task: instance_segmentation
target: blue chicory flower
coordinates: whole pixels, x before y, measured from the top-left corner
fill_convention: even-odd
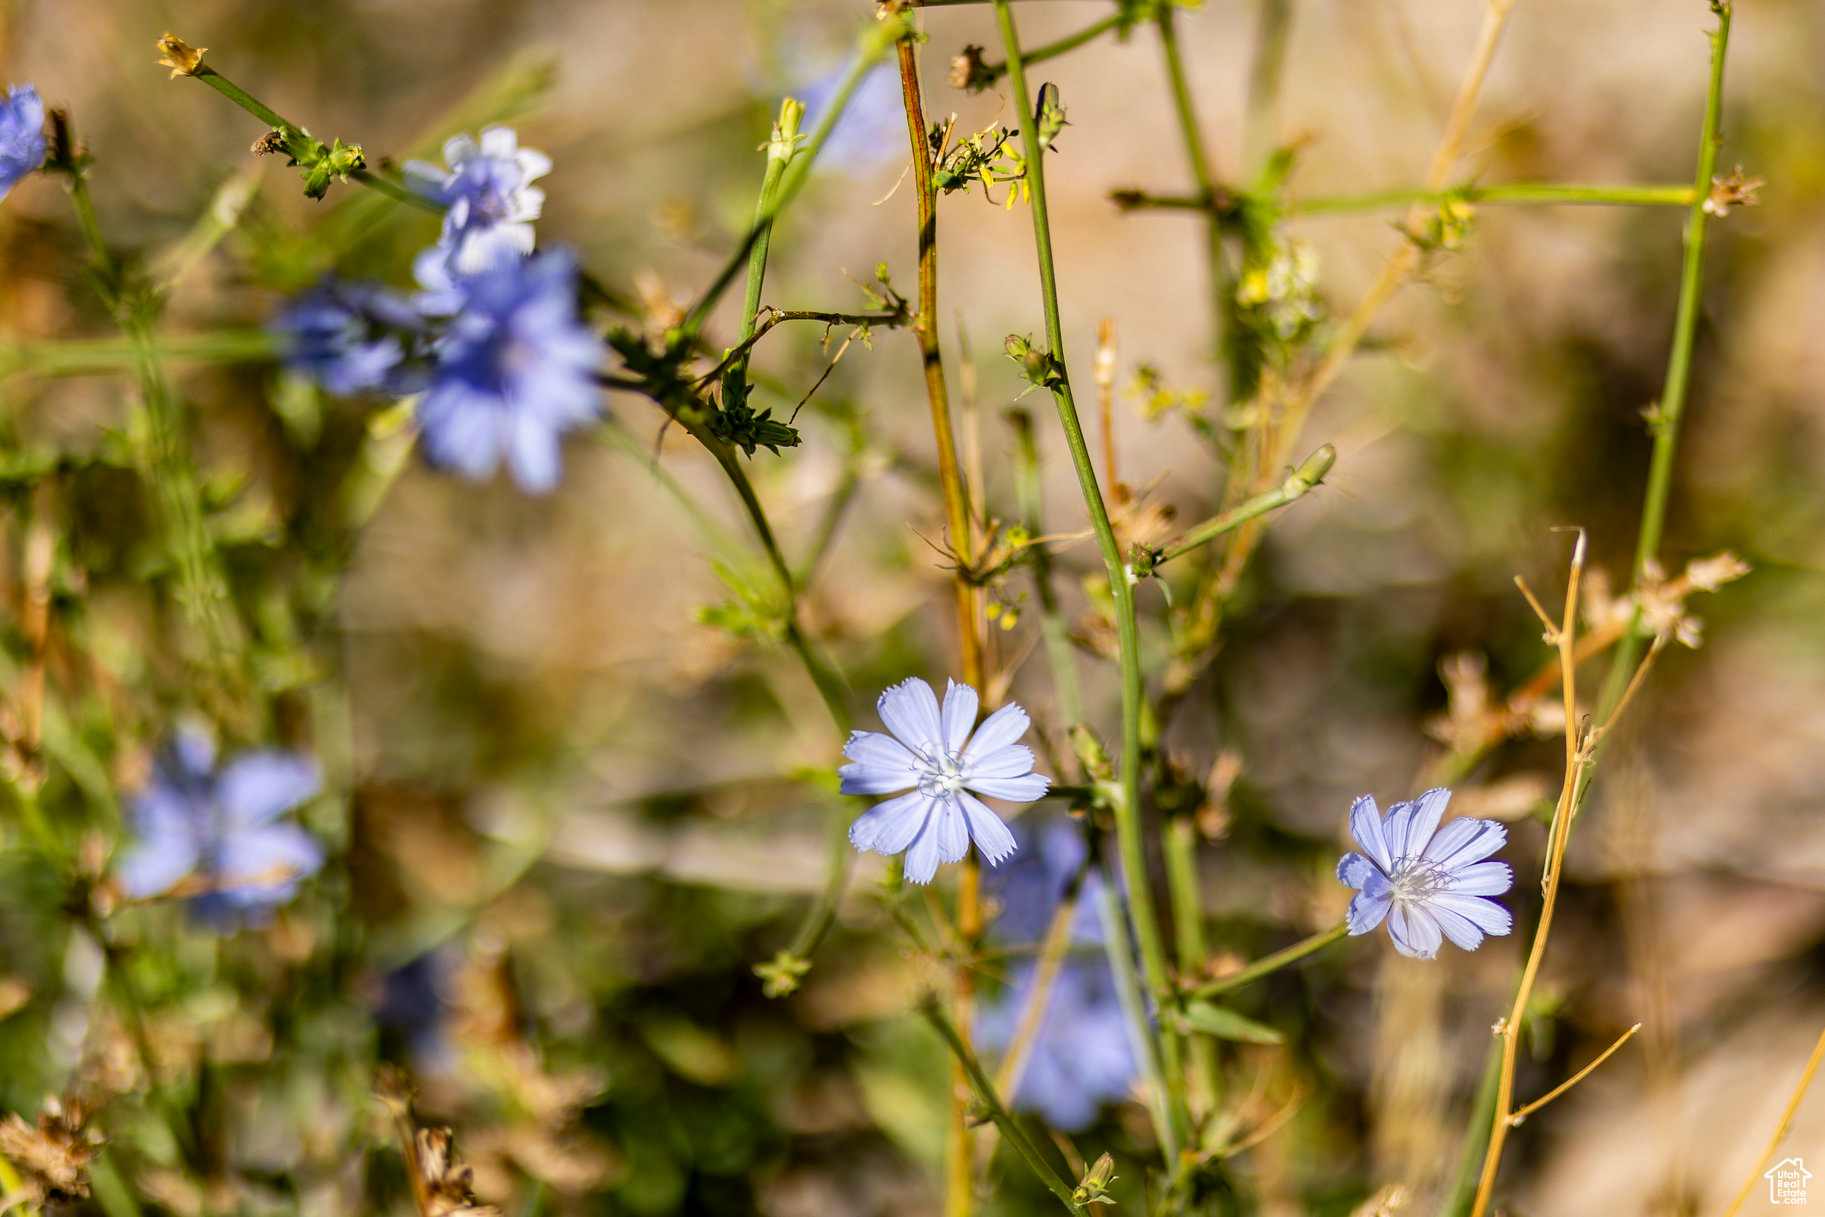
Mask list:
[[[381,285],[328,278],[292,303],[272,322],[285,344],[287,362],[309,375],[330,392],[343,396],[383,388],[397,393],[416,387],[405,382],[401,370],[408,353],[407,343],[424,331],[424,322],[409,300]]]
[[[1347,918],[1350,935],[1369,934],[1386,918],[1393,943],[1400,953],[1419,959],[1432,959],[1445,937],[1464,950],[1476,950],[1485,935],[1505,935],[1513,928],[1510,912],[1486,897],[1508,892],[1514,875],[1506,863],[1483,861],[1505,844],[1506,828],[1498,822],[1462,817],[1438,828],[1452,792],[1439,787],[1391,808],[1383,819],[1372,796],[1357,798],[1350,811],[1351,834],[1365,853],[1347,852],[1336,867],[1339,880],[1359,891],[1349,906]]]
[[[545,193],[529,184],[550,171],[553,163],[544,153],[517,147],[517,134],[506,126],[483,129],[479,143],[464,133],[447,140],[443,149],[447,170],[418,160],[406,164],[405,173],[424,194],[447,207],[438,249],[454,276],[467,276],[531,253],[534,245],[532,222],[540,216]]]
[[[1014,802],[1031,802],[1044,796],[1050,779],[1034,772],[1032,750],[1016,743],[1029,728],[1028,715],[1012,702],[991,714],[972,735],[979,703],[975,689],[949,681],[942,710],[930,685],[914,677],[883,691],[876,707],[890,735],[856,730],[844,747],[852,763],[838,770],[843,794],[907,792],[865,811],[850,828],[850,840],[858,849],[890,855],[905,851],[904,878],[915,884],[929,883],[940,862],[956,862],[966,856],[972,838],[991,866],[1016,852],[1017,843],[1005,823],[975,796],[979,794]]]
[[[184,731],[158,760],[151,782],[132,802],[134,845],[116,869],[121,889],[129,898],[144,899],[167,894],[189,878],[197,882],[196,908],[207,919],[224,922],[242,913],[261,914],[291,899],[302,879],[322,866],[323,849],[305,829],[279,818],[316,795],[322,786],[316,765],[304,757],[274,749],[242,753],[217,772],[214,742],[201,732]]]
[[[555,250],[501,263],[462,281],[429,281],[430,299],[421,306],[454,313],[432,345],[432,380],[416,411],[431,462],[478,480],[491,476],[503,459],[516,482],[528,492],[542,493],[556,486],[561,473],[560,435],[598,417],[600,396],[595,376],[603,357],[602,342],[578,317],[576,262],[567,251]]]
[[[1017,943],[1039,942],[1047,932],[1056,908],[1069,885],[1083,869],[1089,851],[1081,824],[1069,818],[1057,817],[1030,831],[1019,825],[1014,827],[1020,857],[997,870],[985,887],[1000,909],[992,926],[998,938]],[[1099,946],[1105,939],[1096,899],[1103,878],[1094,867],[1084,873],[1071,926],[1072,943]]]
[[[1101,875],[1092,867],[1084,876],[1071,929],[1071,941],[1011,1104],[1017,1109],[1040,1112],[1053,1127],[1069,1132],[1081,1131],[1093,1124],[1103,1104],[1127,1097],[1138,1074],[1129,1027],[1115,990],[1096,902]],[[995,874],[990,890],[1002,907],[991,932],[998,941],[1018,944],[1042,941],[1067,888],[1083,867],[1088,850],[1080,825],[1059,817],[1034,830],[1018,831],[1023,857]],[[1030,957],[1014,965],[1009,985],[980,1004],[975,1032],[978,1046],[994,1053],[1009,1049],[1034,992],[1036,964]]]
[[[1017,1110],[1039,1112],[1053,1128],[1069,1133],[1080,1132],[1094,1124],[1104,1104],[1126,1099],[1138,1075],[1136,1060],[1107,959],[1097,954],[1069,956],[1062,964],[1011,1104]],[[979,1045],[991,1051],[1004,1051],[1012,1044],[1036,983],[1037,963],[1029,958],[1014,966],[1011,982],[997,998],[981,1003],[975,1032]]]
[[[4,198],[13,186],[43,165],[48,152],[44,133],[45,111],[41,98],[33,85],[12,86],[0,104],[0,199]]]
[[[899,78],[892,71],[879,68],[870,71],[859,83],[819,153],[818,166],[838,169],[854,177],[866,177],[890,165],[903,165],[909,158],[908,133]],[[805,130],[813,130],[835,97],[848,68],[840,65],[805,84],[796,94],[806,107]]]

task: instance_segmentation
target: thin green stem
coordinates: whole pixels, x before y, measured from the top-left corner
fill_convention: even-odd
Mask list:
[[[1014,1147],[1039,1179],[1060,1201],[1070,1213],[1082,1215],[1084,1209],[1073,1199],[1073,1189],[1045,1159],[1006,1108],[980,1064],[938,1002],[933,998],[922,1005],[922,1013],[945,1041],[961,1066],[973,1090],[1006,1141]]]
[[[1347,923],[1340,923],[1270,955],[1264,957],[1225,977],[1191,987],[1183,991],[1183,996],[1190,998],[1211,998],[1240,988],[1306,957],[1343,938],[1348,932]]]
[[[1654,442],[1636,549],[1634,580],[1637,589],[1658,558],[1672,483],[1679,430],[1686,403],[1701,300],[1709,213],[1705,210],[1721,144],[1721,106],[1725,63],[1733,13],[1728,0],[1714,0],[1712,7],[1719,20],[1710,37],[1710,76],[1684,241],[1684,253],[1674,331],[1661,400],[1651,413]],[[1617,706],[1645,642],[1637,627],[1641,610],[1637,607],[1632,627],[1620,640],[1599,701],[1600,716]]]
[[[280,115],[207,64],[203,64],[191,75],[258,118],[270,128],[279,129],[297,129]]]
[[[350,174],[351,180],[394,201],[431,214],[442,215],[446,209],[443,204],[402,184],[385,174],[366,169],[359,169]]]
[[[1439,190],[1400,189],[1289,200],[1285,205],[1285,215],[1298,217],[1394,209],[1418,204],[1444,204],[1456,201],[1468,203],[1645,206],[1691,206],[1695,193],[1692,187],[1677,185],[1620,185],[1525,182],[1486,186],[1466,185]]]
[[[1039,601],[1040,631],[1053,675],[1058,714],[1063,726],[1067,728],[1084,720],[1083,698],[1077,671],[1075,650],[1054,582],[1050,553],[1044,545],[1034,545],[1030,552],[1032,575]],[[1023,523],[1032,536],[1044,534],[1042,487],[1035,432],[1031,413],[1018,407],[1007,414],[1015,435],[1014,477],[1017,506]]]
[[[73,206],[89,246],[103,300],[123,330],[134,369],[140,381],[143,411],[134,428],[140,472],[155,492],[177,574],[178,595],[189,619],[200,628],[215,671],[225,674],[236,651],[236,632],[221,610],[229,601],[226,580],[207,530],[196,476],[183,445],[181,422],[163,376],[151,321],[159,304],[155,295],[130,298],[119,278],[119,268],[102,234],[82,169],[72,162],[54,166],[66,177]]]
[[[863,79],[897,41],[906,26],[905,19],[897,17],[875,23],[866,30],[857,51],[812,134],[810,140],[793,159],[780,181],[772,205],[756,217],[755,224],[695,305],[690,309],[680,327],[686,335],[698,333],[709,313],[749,260],[751,250],[808,179],[812,166]]]
[[[1170,818],[1162,841],[1170,904],[1173,920],[1177,967],[1181,975],[1191,975],[1203,962],[1207,952],[1201,894],[1197,864],[1197,827],[1191,816],[1181,815]],[[1213,1111],[1221,1090],[1215,1047],[1210,1037],[1194,1036],[1188,1041],[1191,1099],[1199,1112]]]
[[[267,126],[281,133],[289,152],[298,157],[308,148],[316,146],[305,129],[291,122],[207,64],[202,64],[190,75],[254,116]],[[348,174],[349,178],[367,188],[403,204],[437,214],[445,210],[443,205],[412,190],[385,174],[359,167]]]
[[[1082,29],[1051,42],[1026,50],[1023,54],[1023,61],[1029,65],[1058,57],[1092,41],[1109,31],[1121,27],[1125,14],[1119,11]],[[971,83],[973,87],[986,88],[997,82],[1008,72],[1007,62],[985,63]]]
[[[1252,498],[1234,508],[1196,526],[1167,548],[1154,562],[1155,567],[1184,554],[1249,521],[1302,497],[1320,483],[1335,461],[1336,453],[1333,446],[1327,444],[1322,446],[1286,478],[1282,485]]]
[[[1244,121],[1243,157],[1245,166],[1255,166],[1265,160],[1276,137],[1276,121],[1292,18],[1292,0],[1262,0],[1260,19],[1250,71]]]
[[[13,346],[0,346],[0,373],[25,372],[46,376],[71,376],[108,373],[138,369],[140,354],[134,342],[123,338],[94,338],[21,343]],[[270,331],[259,327],[189,335],[156,337],[153,344],[160,359],[168,363],[224,364],[266,362],[279,354],[278,344]]]
[[[1115,809],[1122,867],[1147,986],[1158,992],[1165,988],[1168,970],[1146,858],[1140,792],[1143,693],[1138,624],[1130,572],[1124,563],[1098,482],[1069,383],[1048,217],[1044,155],[1034,124],[1023,122],[1021,131],[1031,197],[1032,216],[1049,347],[1058,375],[1052,393],[1107,573],[1115,610],[1120,659],[1122,716],[1121,797]],[[1170,1118],[1159,1132],[1173,1169],[1188,1132],[1179,1046],[1176,1035],[1162,1027],[1158,1036]],[[995,9],[1010,68],[1008,76],[1016,114],[1033,113],[1009,0],[995,0]]]

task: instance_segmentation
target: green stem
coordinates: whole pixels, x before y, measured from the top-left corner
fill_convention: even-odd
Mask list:
[[[350,174],[351,179],[365,187],[397,202],[431,214],[442,215],[446,209],[441,203],[402,184],[383,174],[367,169],[359,169]]]
[[[1264,161],[1276,136],[1275,121],[1281,89],[1292,14],[1291,0],[1263,0],[1249,80],[1244,122],[1244,165],[1257,165]]]
[[[1197,867],[1197,828],[1191,816],[1181,815],[1169,819],[1163,841],[1170,907],[1172,911],[1177,964],[1181,975],[1191,975],[1201,966],[1207,954],[1203,911]],[[1213,1040],[1205,1036],[1194,1036],[1188,1042],[1189,1067],[1200,1111],[1213,1111],[1222,1087]]]
[[[135,428],[141,473],[155,491],[178,577],[179,597],[190,620],[200,628],[217,673],[225,673],[234,650],[234,632],[220,610],[228,601],[227,585],[206,529],[199,488],[181,438],[181,422],[163,377],[149,314],[157,308],[157,298],[127,299],[118,280],[118,268],[101,231],[81,168],[72,163],[55,166],[66,177],[71,198],[97,271],[104,301],[124,332],[141,388],[144,414]]]
[[[1467,185],[1439,190],[1401,189],[1290,200],[1284,206],[1288,216],[1307,216],[1403,208],[1416,204],[1443,204],[1455,201],[1470,203],[1650,206],[1691,206],[1696,194],[1701,202],[1709,187],[1708,177],[1702,189],[1695,192],[1692,187],[1677,185],[1613,185],[1554,183],[1516,183],[1487,186]]]
[[[1073,1198],[1073,1189],[1045,1159],[1006,1108],[980,1064],[937,1001],[933,999],[923,1003],[922,1013],[944,1040],[962,1067],[973,1090],[1006,1141],[1014,1147],[1039,1179],[1060,1201],[1070,1213],[1081,1215],[1084,1210]]]
[[[207,64],[203,64],[191,75],[259,119],[270,128],[282,130],[303,130],[291,124],[276,112]]]
[[[1037,47],[1026,50],[1023,54],[1023,61],[1029,65],[1058,57],[1092,41],[1108,31],[1119,28],[1126,14],[1119,11],[1078,31]],[[986,89],[1001,79],[1008,71],[1007,62],[984,64],[975,82]]]
[[[1635,587],[1641,587],[1649,567],[1658,559],[1673,476],[1679,427],[1684,413],[1699,314],[1709,216],[1705,210],[1719,151],[1723,77],[1732,16],[1729,0],[1714,0],[1712,7],[1719,21],[1711,36],[1710,76],[1698,157],[1684,239],[1684,253],[1674,330],[1661,401],[1652,413],[1653,450],[1638,537],[1634,574]],[[1638,628],[1640,613],[1638,606],[1631,627],[1619,642],[1599,700],[1600,720],[1616,707],[1639,659],[1644,640]]]
[[[1256,358],[1243,347],[1247,336],[1231,330],[1230,315],[1234,286],[1223,248],[1223,199],[1195,107],[1176,34],[1174,4],[1161,4],[1156,22],[1171,91],[1174,110],[1187,159],[1205,215],[1205,252],[1212,303],[1212,354],[1224,356],[1229,366],[1229,396],[1233,401],[1253,393]]]
[[[862,80],[896,42],[907,25],[902,17],[873,23],[863,35],[862,42],[806,146],[794,157],[780,181],[773,203],[755,218],[755,225],[696,304],[690,309],[680,327],[685,335],[698,333],[712,308],[748,262],[754,246],[808,179],[812,166]]]
[[[1133,587],[1102,496],[1069,383],[1050,233],[1042,146],[1032,122],[1021,123],[1049,348],[1059,375],[1052,393],[1107,573],[1115,609],[1121,674],[1122,734],[1120,781],[1122,796],[1115,809],[1122,867],[1147,986],[1163,992],[1169,974],[1149,875],[1141,821],[1140,777],[1141,765],[1142,675]],[[1177,1035],[1162,1027],[1159,1040],[1170,1118],[1160,1133],[1172,1169],[1177,1169],[1178,1148],[1189,1134]],[[993,0],[1009,66],[1008,74],[1015,114],[1033,113],[1009,0]]]
[[[1225,977],[1183,990],[1183,997],[1208,999],[1240,988],[1304,958],[1345,937],[1348,932],[1347,923],[1340,923],[1300,941],[1280,951],[1264,957]]]
[[[1054,582],[1050,553],[1044,545],[1033,545],[1030,551],[1033,578],[1039,601],[1040,631],[1053,675],[1058,714],[1063,726],[1068,728],[1084,720],[1084,708],[1076,664],[1075,650]],[[1008,418],[1015,433],[1014,479],[1017,504],[1023,524],[1032,536],[1043,535],[1042,483],[1032,414],[1022,408],[1009,411]]]
[[[292,123],[209,65],[203,63],[191,76],[213,89],[260,120],[270,128],[281,132],[294,154],[298,155],[307,146],[308,134],[304,128]],[[438,214],[445,210],[443,205],[412,190],[384,174],[367,169],[356,169],[347,176],[365,187],[405,205]]]
[[[1253,497],[1235,508],[1196,526],[1154,560],[1154,567],[1184,554],[1247,522],[1302,497],[1320,483],[1335,461],[1336,451],[1330,444],[1322,446],[1286,478],[1281,486]]]
[[[123,338],[95,338],[23,343],[10,347],[0,346],[0,373],[27,372],[45,376],[69,376],[115,372],[139,368],[140,354],[136,344]],[[267,361],[278,356],[278,344],[269,329],[247,328],[190,335],[157,337],[154,345],[159,357],[166,362],[217,364]]]

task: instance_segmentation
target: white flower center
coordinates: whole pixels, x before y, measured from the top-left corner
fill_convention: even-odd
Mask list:
[[[1397,858],[1390,880],[1392,886],[1391,899],[1406,906],[1421,903],[1452,885],[1446,872],[1429,862],[1419,858]]]
[[[927,797],[945,799],[953,798],[964,786],[963,762],[961,754],[947,751],[937,744],[930,744],[919,753],[925,764],[919,769],[918,790]]]

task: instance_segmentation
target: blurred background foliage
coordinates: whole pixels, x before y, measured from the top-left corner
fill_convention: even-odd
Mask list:
[[[42,757],[9,755],[78,875],[99,876],[154,752],[181,720],[208,720],[230,748],[280,741],[320,758],[329,790],[302,815],[336,860],[269,924],[215,936],[169,905],[96,916],[9,818],[0,879],[0,1109],[36,1113],[46,1092],[93,1091],[109,1143],[90,1204],[123,1214],[404,1212],[408,1180],[372,1091],[378,1062],[408,1070],[424,1120],[452,1125],[481,1197],[514,1213],[912,1214],[937,1210],[946,1054],[913,1008],[937,971],[893,926],[866,858],[799,993],[769,1001],[750,969],[783,947],[826,876],[829,827],[860,809],[833,793],[840,735],[788,652],[704,621],[760,567],[719,471],[641,398],[612,393],[613,440],[573,439],[563,489],[544,499],[427,470],[382,402],[331,399],[274,363],[258,331],[278,304],[331,269],[402,284],[437,222],[350,187],[309,203],[283,166],[247,154],[258,123],[152,64],[152,40],[171,27],[292,120],[403,163],[454,132],[504,120],[556,161],[540,230],[661,322],[711,278],[750,222],[768,122],[786,92],[817,102],[872,6],[775,0],[195,0],[5,0],[0,17],[6,80],[34,80],[94,155],[91,188],[113,250],[169,287],[158,331],[240,635],[225,658],[190,625],[136,454],[136,387],[58,182],[27,181],[0,207],[0,568],[10,615],[0,665],[16,745],[20,696],[43,673]],[[1825,347],[1825,9],[1806,0],[1741,5],[1726,89],[1723,162],[1766,179],[1759,204],[1716,222],[1666,550],[1680,560],[1729,548],[1755,572],[1694,603],[1705,645],[1664,655],[1585,812],[1519,1080],[1538,1095],[1638,1021],[1641,1038],[1513,1140],[1504,1186],[1515,1212],[1714,1212],[1763,1143],[1825,1011],[1825,628]],[[1590,530],[1593,564],[1626,585],[1678,280],[1681,209],[1480,206],[1463,241],[1397,297],[1306,433],[1340,453],[1325,486],[1278,517],[1164,743],[1185,773],[1231,767],[1199,854],[1212,942],[1249,958],[1334,922],[1349,894],[1330,877],[1352,796],[1406,797],[1439,760],[1448,680],[1505,697],[1548,658],[1512,577],[1559,586],[1569,524]],[[1435,1200],[1456,1176],[1472,1096],[1524,935],[1420,965],[1371,938],[1332,950],[1237,997],[1286,1042],[1221,1047],[1245,1128],[1293,1113],[1226,1165],[1258,1213],[1346,1213],[1388,1182]],[[1225,399],[1196,214],[1118,210],[1112,189],[1184,192],[1187,179],[1152,39],[1098,40],[1034,71],[1059,85],[1071,120],[1049,165],[1068,337],[1085,365],[1106,317],[1115,332],[1117,478],[1184,523],[1216,510],[1221,466],[1191,416],[1221,422]],[[847,677],[862,726],[875,689],[952,670],[943,526],[915,343],[887,330],[849,349],[798,417],[805,445],[749,466],[793,556],[829,548],[804,594],[803,617]],[[1481,15],[1469,0],[1211,0],[1179,22],[1218,176],[1252,173],[1245,92],[1264,12],[1291,22],[1266,144],[1298,148],[1292,198],[1417,185]],[[1696,0],[1520,0],[1471,137],[1479,181],[1689,182],[1704,93],[1706,7]],[[852,311],[878,262],[908,291],[916,237],[896,83],[880,70],[774,239],[767,304]],[[984,467],[988,515],[1015,518],[1007,407],[1022,388],[1000,337],[1039,328],[1028,218],[969,193],[941,201],[945,336]],[[1562,744],[1548,734],[1500,746],[1460,782],[1459,807],[1510,821],[1518,919],[1527,925]],[[1329,315],[1347,312],[1396,243],[1398,211],[1299,218]],[[943,83],[948,57],[994,33],[975,5],[925,12],[928,111],[970,131],[1019,116]],[[757,402],[789,414],[835,354],[815,328],[784,327],[756,352]],[[1069,756],[1028,603],[994,648],[1052,757]],[[1137,1210],[1151,1134],[1138,1104],[1119,1103],[1073,1143],[1118,1156],[1117,1211]],[[1038,403],[1049,533],[1083,527],[1068,461]],[[1082,28],[1108,5],[1067,0],[1019,6],[1030,45]],[[1042,1212],[1053,1202],[1006,1156],[992,1169],[989,1212]],[[1073,620],[1095,609],[1096,554],[1082,541],[1060,555]],[[1114,665],[1084,659],[1091,719],[1113,733]],[[1789,1146],[1825,1142],[1825,1107],[1803,1107]],[[710,328],[732,342],[735,305]]]

